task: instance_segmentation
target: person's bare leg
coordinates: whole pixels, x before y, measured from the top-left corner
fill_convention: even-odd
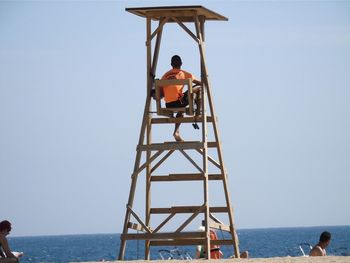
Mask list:
[[[179,128],[181,124],[182,123],[175,123],[175,127],[173,135],[176,141],[183,141],[183,140],[180,135]],[[178,118],[183,117],[183,113],[181,112],[179,112],[176,114],[176,118]]]

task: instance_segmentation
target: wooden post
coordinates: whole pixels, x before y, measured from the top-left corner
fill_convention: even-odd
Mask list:
[[[151,18],[147,17],[147,34],[146,32],[147,37],[147,86],[148,98],[152,87],[154,79],[153,77],[154,71],[156,67],[156,62],[152,61],[151,56],[152,58],[152,47],[151,42],[152,44],[151,33]],[[150,226],[150,220],[151,198],[151,180],[150,182],[151,174],[151,164],[148,164],[146,170],[146,199],[145,220],[146,226]],[[151,127],[150,123],[151,119],[150,110],[149,106],[147,117],[147,133],[146,144],[149,145],[152,143]],[[146,261],[150,256],[150,241],[145,239],[145,253],[144,257]],[[151,151],[146,151],[146,160],[149,161],[151,155]],[[160,40],[157,36],[157,42],[159,46]],[[157,60],[158,54],[155,52],[155,57]]]

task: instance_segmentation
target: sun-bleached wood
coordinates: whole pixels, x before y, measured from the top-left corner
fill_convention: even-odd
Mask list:
[[[191,117],[173,118],[158,118],[156,117],[151,119],[151,124],[162,124],[179,123],[191,123],[195,122],[202,123],[203,119],[202,115],[197,117]],[[211,116],[207,116],[207,122],[211,123],[213,121]]]
[[[148,17],[154,20],[160,20],[164,17],[170,16],[177,17],[180,21],[189,22],[194,22],[194,14],[197,14],[201,16],[204,16],[207,21],[213,20],[222,21],[227,21],[229,19],[217,13],[202,6],[198,5],[193,6],[170,6],[148,7],[140,7],[126,8],[126,11],[130,12],[136,15],[143,17]]]
[[[121,240],[118,260],[124,259],[127,240],[145,240],[145,259],[150,259],[150,247],[162,245],[203,245],[208,259],[210,258],[210,246],[216,244],[233,246],[235,257],[239,257],[238,239],[233,218],[233,213],[227,181],[227,174],[223,160],[220,137],[217,123],[218,119],[215,112],[205,55],[205,21],[227,21],[227,18],[202,6],[169,6],[165,7],[142,7],[126,8],[127,12],[146,18],[146,73],[147,83],[145,106],[136,151],[134,167],[131,177],[131,183]],[[168,23],[174,23],[188,35],[198,47],[200,62],[202,88],[200,89],[202,100],[200,112],[200,116],[188,116],[194,114],[194,108],[192,92],[192,84],[190,80],[155,80],[160,49],[162,34]],[[175,183],[182,181],[197,181],[196,185],[203,189],[202,200],[200,204],[188,206],[153,207],[151,198],[152,194],[152,184]],[[152,136],[156,125],[176,124],[174,123],[197,123],[201,128],[200,140],[195,141],[173,142],[161,142]],[[162,107],[159,87],[172,84],[186,85],[189,90],[189,106],[185,108],[170,109]],[[166,160],[173,156],[173,152],[177,152],[184,157],[184,162],[192,164],[192,171],[185,173],[176,171],[176,167],[167,175],[162,174],[157,175],[158,168],[167,164]],[[136,192],[136,187],[139,176],[145,176],[145,205],[144,218],[133,209]],[[209,181],[222,181],[225,200],[225,205],[210,206]],[[227,240],[210,240],[209,232],[211,228],[229,232],[231,238]],[[195,219],[200,217],[204,220],[205,231],[201,232],[189,230]],[[174,232],[165,232],[168,224],[173,223],[177,214],[183,214],[184,220],[176,224]],[[215,213],[228,216],[229,222],[223,223],[213,215]],[[152,102],[151,90],[156,88],[156,113]],[[156,226],[153,222],[153,216],[166,216]],[[176,112],[183,112],[186,116],[179,118],[172,118]],[[214,138],[209,138],[208,134],[209,124],[213,130]],[[220,172],[209,173],[209,166],[216,168]],[[158,21],[158,26],[152,30],[152,21]],[[194,31],[184,23],[191,23]],[[216,155],[208,155],[216,150]]]

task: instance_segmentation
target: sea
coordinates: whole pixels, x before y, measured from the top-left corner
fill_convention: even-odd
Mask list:
[[[107,261],[116,260],[119,251],[120,241],[120,234],[87,234],[85,235],[34,236],[18,237],[8,237],[10,246],[13,251],[23,251],[24,255],[21,259],[20,263],[39,262],[58,262]],[[320,233],[324,231],[329,231],[332,235],[331,243],[327,249],[328,255],[345,256],[350,256],[350,226],[326,226],[322,227],[305,227],[283,228],[255,229],[242,229],[238,230],[240,252],[248,249],[250,257],[254,258],[258,257],[260,258],[294,256],[303,256],[298,244],[300,244],[305,253],[308,253],[310,249],[307,244],[313,245],[317,243]],[[184,247],[151,247],[151,259],[161,259],[161,256],[164,251],[171,251],[175,258],[179,255],[188,255],[194,258],[196,246],[188,246]],[[125,260],[132,260],[143,259],[144,253],[144,243],[141,241],[127,241]],[[230,258],[233,254],[233,250],[232,246],[220,246],[225,258]],[[218,235],[220,239],[227,239],[230,237],[226,233],[218,231]]]

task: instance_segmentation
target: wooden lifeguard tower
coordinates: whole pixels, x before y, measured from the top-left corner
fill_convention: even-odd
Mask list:
[[[150,259],[150,246],[167,246],[200,245],[204,246],[207,258],[210,259],[210,247],[214,245],[225,245],[232,246],[235,257],[239,257],[238,238],[236,232],[227,179],[227,173],[224,165],[221,146],[212,94],[205,57],[204,34],[204,26],[206,21],[227,21],[227,18],[202,6],[168,6],[164,7],[125,8],[127,12],[146,18],[147,75],[147,93],[142,123],[139,138],[133,172],[131,178],[131,186],[126,211],[119,254],[119,260],[124,260],[127,240],[145,240],[145,259]],[[191,80],[172,80],[168,83],[163,81],[155,80],[158,59],[163,29],[167,23],[177,24],[197,43],[200,57],[201,80],[202,84],[201,92],[202,102],[199,116],[193,116],[193,103],[190,96],[190,103],[187,109],[175,109],[188,113],[182,118],[168,117],[173,110],[162,107],[158,86],[176,84],[187,85],[191,93]],[[187,205],[163,207],[153,207],[151,201],[151,186],[155,183],[177,183],[182,181],[195,181],[203,191],[202,202],[196,205]],[[184,123],[198,122],[201,127],[201,137],[198,141],[166,142],[153,142],[152,127],[158,125],[174,124],[179,122]],[[176,166],[172,167],[173,171],[166,175],[157,175],[157,169],[176,152],[185,157],[197,172],[179,173]],[[137,181],[140,174],[145,176],[145,212],[143,216],[136,212],[133,206],[136,192]],[[212,180],[222,182],[224,204],[219,206],[211,206],[209,202],[209,184]],[[229,239],[210,240],[210,232],[212,228],[227,231],[230,235]],[[198,231],[198,226],[193,230],[194,219],[204,222],[205,231]],[[155,88],[157,94],[156,105],[156,111],[151,111],[154,106],[150,91]],[[153,217],[159,215],[165,216],[159,224],[153,226]],[[174,217],[179,214],[188,216],[183,222],[173,221]],[[165,232],[164,228],[171,223],[176,224],[175,230]],[[158,21],[158,27],[152,32],[152,21]],[[211,125],[212,129],[213,139],[208,138],[208,129]],[[186,23],[193,23],[196,32],[192,32]],[[220,216],[226,218],[226,223],[221,222]],[[152,42],[155,38],[154,50],[152,55]],[[175,196],[168,193],[170,201]],[[212,173],[211,169],[216,169],[217,172]],[[165,199],[167,195],[160,198]],[[214,151],[214,155],[210,154]]]

